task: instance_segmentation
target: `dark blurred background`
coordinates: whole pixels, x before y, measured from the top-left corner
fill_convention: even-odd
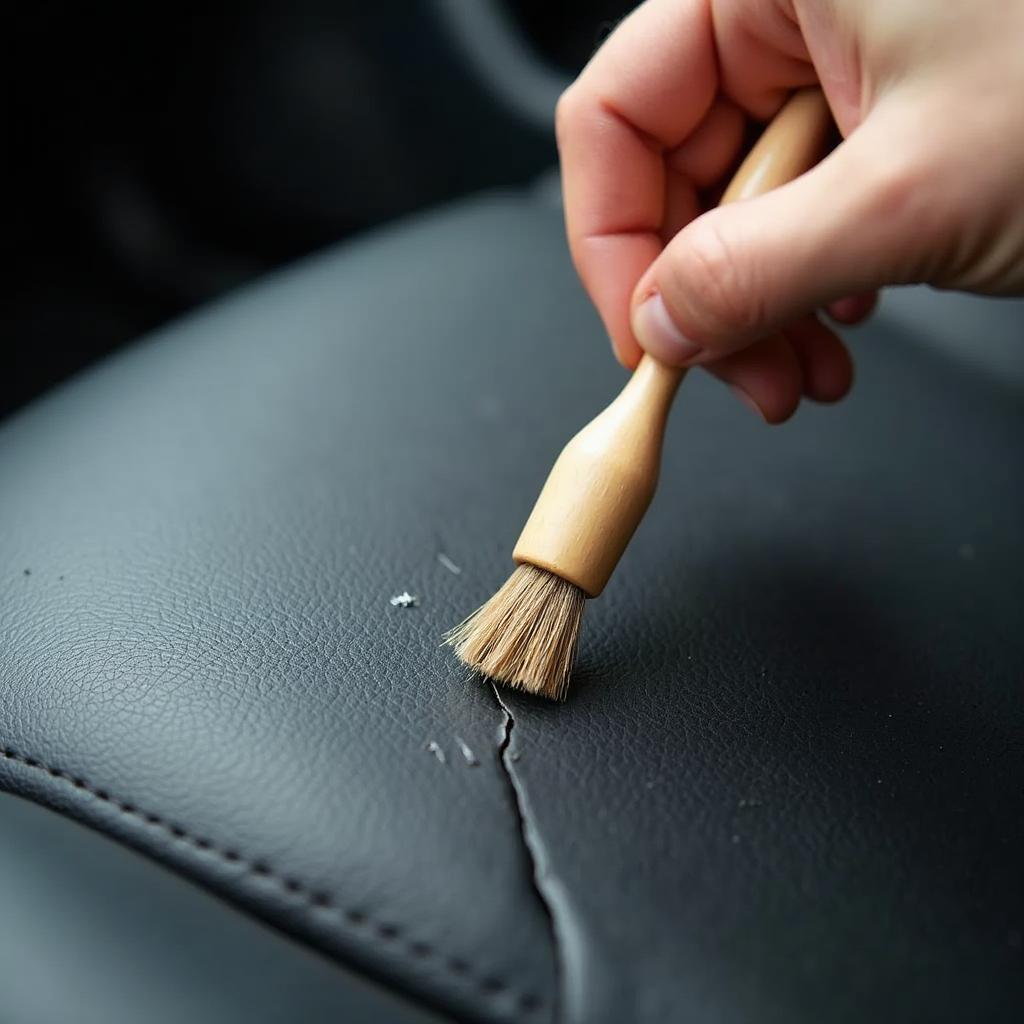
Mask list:
[[[526,185],[556,161],[550,120],[555,97],[632,3],[621,0],[302,0],[292,2],[99,4],[44,1],[11,7],[6,14],[7,62],[6,233],[13,264],[3,279],[0,418],[87,363],[205,300],[296,257],[404,214],[478,189]]]

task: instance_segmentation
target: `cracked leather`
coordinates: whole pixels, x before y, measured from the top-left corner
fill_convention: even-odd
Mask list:
[[[531,199],[479,199],[311,260],[186,319],[36,404],[0,432],[0,783],[117,836],[300,938],[460,1018],[483,1020],[757,1022],[1018,1020],[1024,1012],[1024,811],[1021,412],[1020,399],[930,353],[881,319],[858,335],[860,382],[840,409],[806,408],[785,428],[766,430],[709,378],[694,373],[683,385],[668,435],[660,494],[604,597],[588,606],[573,693],[564,707],[500,693],[468,677],[438,645],[440,634],[503,582],[512,545],[559,447],[622,383],[567,261],[558,212]],[[415,608],[389,604],[405,590],[419,598]]]

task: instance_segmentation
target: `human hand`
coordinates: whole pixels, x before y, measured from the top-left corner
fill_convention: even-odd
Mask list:
[[[985,293],[1024,294],[1024,1],[908,0],[888,4],[861,0],[647,0],[616,29],[559,102],[557,120],[569,242],[575,265],[611,336],[616,355],[631,368],[645,349],[666,364],[706,366],[773,424],[789,418],[803,396],[827,403],[843,397],[852,383],[852,363],[844,344],[818,314],[823,310],[840,323],[855,323],[869,314],[881,286],[916,282]],[[822,163],[792,183],[761,197],[706,211],[702,200],[719,188],[739,157],[747,119],[768,120],[793,89],[820,82],[844,140]]]

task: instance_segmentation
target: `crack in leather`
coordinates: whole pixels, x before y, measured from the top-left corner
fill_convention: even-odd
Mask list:
[[[555,995],[553,1013],[554,1021],[562,1020],[562,1008],[564,1004],[563,987],[565,975],[565,963],[562,949],[561,932],[557,915],[557,903],[549,897],[545,884],[545,876],[540,867],[531,834],[536,832],[537,826],[531,819],[521,791],[521,784],[509,760],[509,752],[515,720],[510,708],[503,700],[498,686],[492,681],[490,685],[498,705],[505,717],[503,737],[498,749],[498,761],[511,789],[518,820],[518,826],[523,846],[532,869],[531,884],[549,920],[554,958]]]
[[[437,957],[445,971],[464,983],[469,981],[484,997],[495,997],[515,990],[504,981],[490,974],[478,973],[459,958],[447,958],[431,945],[422,941],[405,939],[404,929],[390,923],[372,920],[364,911],[338,906],[333,895],[322,890],[315,890],[292,877],[279,875],[261,860],[246,857],[231,848],[224,849],[159,815],[145,811],[130,802],[117,799],[105,788],[92,785],[82,777],[48,764],[38,758],[24,754],[9,746],[0,748],[0,758],[46,774],[115,808],[119,814],[162,832],[177,842],[186,843],[202,853],[211,855],[234,867],[243,869],[254,876],[274,884],[289,895],[303,902],[308,911],[339,917],[355,929],[365,932],[371,930],[374,938],[400,950],[411,959],[422,960]],[[525,992],[517,995],[517,1006],[523,1015],[533,1015],[543,1008],[543,1001],[533,993]],[[511,717],[506,708],[506,743],[510,732]]]

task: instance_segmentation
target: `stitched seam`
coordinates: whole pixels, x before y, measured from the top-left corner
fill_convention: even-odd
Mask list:
[[[47,764],[40,759],[23,754],[9,747],[2,747],[0,757],[46,774],[90,795],[113,808],[121,815],[142,823],[163,833],[175,841],[187,844],[228,864],[274,884],[290,896],[302,901],[308,910],[339,916],[353,926],[371,931],[374,936],[420,962],[436,959],[445,971],[466,983],[474,984],[483,995],[493,998],[512,992],[511,986],[495,976],[479,974],[464,960],[444,956],[430,944],[405,938],[403,929],[394,924],[373,920],[362,910],[339,907],[330,893],[312,888],[292,877],[278,874],[262,860],[246,858],[232,848],[223,849],[156,814],[148,813],[131,803],[114,798],[107,789],[94,786],[81,777]],[[543,1001],[531,992],[518,995],[517,1006],[520,1013],[533,1015],[543,1007]]]

